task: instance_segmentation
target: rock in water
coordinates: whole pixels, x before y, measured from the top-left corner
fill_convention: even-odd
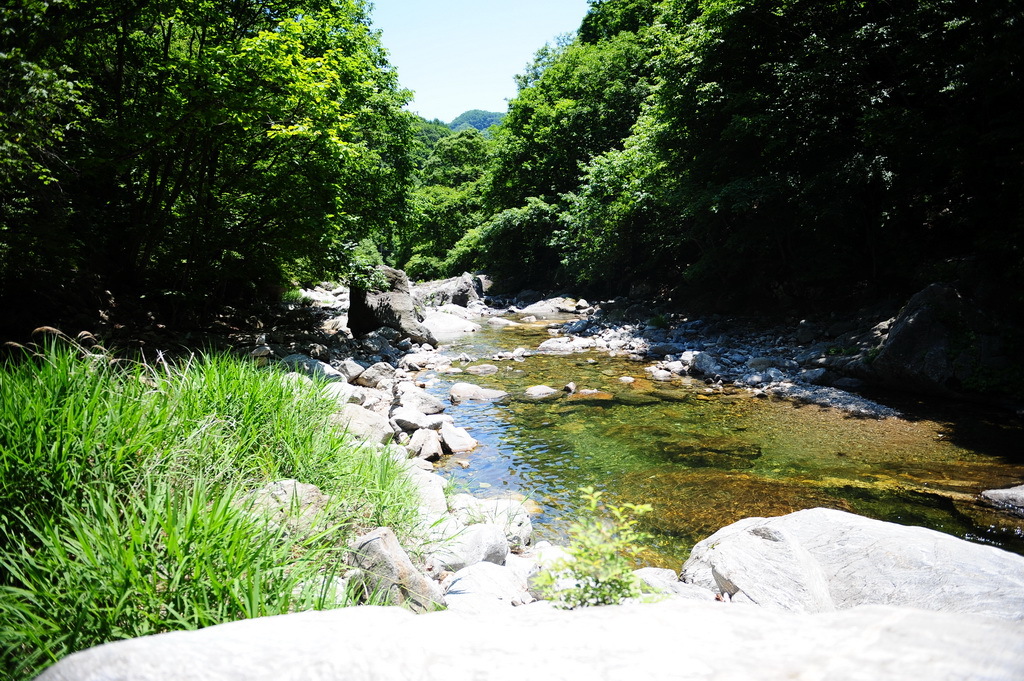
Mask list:
[[[349,327],[354,335],[358,336],[366,334],[382,326],[396,329],[417,343],[435,345],[437,341],[432,333],[422,323],[422,318],[416,310],[410,291],[409,281],[404,272],[385,266],[381,266],[377,269],[382,272],[388,283],[379,291],[366,291],[352,287],[349,317]]]
[[[981,493],[982,498],[996,507],[1022,517],[1024,517],[1024,485],[1020,485],[1015,487],[985,491]]]

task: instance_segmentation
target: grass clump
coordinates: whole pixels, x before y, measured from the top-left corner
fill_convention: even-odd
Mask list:
[[[407,532],[416,518],[414,497],[394,460],[351,447],[327,421],[336,405],[322,398],[316,385],[284,380],[284,376],[223,355],[196,357],[177,366],[113,360],[109,355],[56,341],[0,367],[0,679],[28,679],[66,654],[103,642],[172,630],[193,629],[242,618],[345,605],[349,598],[339,580],[344,546],[355,533],[382,524]],[[284,478],[320,486],[328,501],[313,532],[299,532],[252,507],[255,489]]]
[[[642,583],[633,572],[640,549],[639,544],[646,538],[637,528],[638,521],[634,516],[650,512],[652,506],[627,503],[620,506],[604,503],[601,499],[603,493],[586,486],[581,491],[585,504],[580,518],[569,527],[570,543],[566,548],[569,558],[559,561],[539,573],[535,579],[535,584],[547,599],[556,601],[556,606],[568,609],[583,607],[619,604],[630,598],[642,597]]]

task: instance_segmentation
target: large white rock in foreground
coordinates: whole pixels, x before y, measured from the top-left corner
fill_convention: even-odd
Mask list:
[[[945,612],[981,614],[1013,620],[1024,620],[1024,557],[997,548],[976,544],[926,528],[897,525],[835,510],[816,508],[772,518],[746,518],[724,528],[696,545],[683,568],[682,580],[721,592],[735,593],[734,601],[748,600],[765,607],[802,612],[824,612],[871,604],[900,605]]]
[[[804,615],[730,603],[668,602],[563,611],[536,604],[471,615],[452,611],[418,615],[396,608],[355,608],[248,620],[191,632],[178,632],[108,644],[68,657],[39,676],[40,681],[279,681],[290,679],[309,681],[452,681],[465,679],[554,681],[664,679],[721,680],[831,679],[874,681],[917,679],[984,679],[992,681],[1024,678],[1024,624],[988,618],[876,606],[818,615]]]

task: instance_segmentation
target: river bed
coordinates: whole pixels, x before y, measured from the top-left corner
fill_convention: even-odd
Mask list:
[[[438,471],[469,492],[482,496],[516,491],[540,505],[534,520],[534,538],[562,542],[579,506],[579,488],[589,485],[603,491],[611,503],[649,503],[654,510],[640,520],[649,537],[642,555],[643,564],[679,569],[693,544],[725,525],[747,516],[774,516],[821,505],[884,520],[927,527],[1024,554],[1024,521],[979,504],[979,491],[1018,484],[1024,479],[1024,429],[1019,421],[964,405],[926,406],[892,394],[880,400],[903,411],[905,418],[879,420],[853,417],[839,411],[777,399],[752,397],[747,391],[716,391],[691,378],[658,384],[645,379],[644,363],[594,352],[566,356],[533,355],[520,362],[491,362],[491,354],[521,347],[531,349],[550,336],[543,323],[486,330],[446,345],[448,353],[464,353],[501,368],[495,376],[437,376],[429,390],[443,397],[453,382],[465,381],[510,392],[509,397],[494,403],[464,402],[447,411],[481,443],[475,451],[440,461]],[[562,394],[541,402],[524,397],[525,388],[542,383],[559,389],[571,381],[580,389],[597,389],[604,394],[587,396]]]

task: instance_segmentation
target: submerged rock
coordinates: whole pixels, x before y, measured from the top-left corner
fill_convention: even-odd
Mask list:
[[[470,400],[480,401],[484,401],[502,398],[509,394],[505,391],[483,388],[473,384],[461,382],[452,385],[449,391],[450,400],[454,403]]]
[[[530,398],[535,399],[540,399],[554,395],[561,392],[552,387],[544,385],[529,386],[525,391],[525,395]]]
[[[985,491],[981,493],[982,498],[996,507],[1010,512],[1016,515],[1024,517],[1024,485],[1020,485],[1015,487]]]

